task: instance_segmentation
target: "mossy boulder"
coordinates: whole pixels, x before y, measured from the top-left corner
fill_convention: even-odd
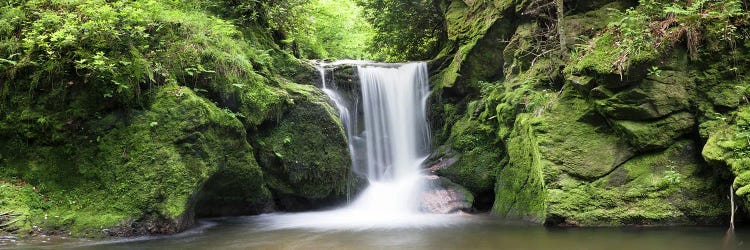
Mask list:
[[[497,39],[509,38],[513,33],[515,26],[510,22],[497,22],[501,16],[512,14],[515,6],[512,1],[476,1],[466,2],[459,0],[452,0],[447,4],[446,19],[448,43],[438,57],[445,64],[438,67],[444,68],[434,80],[435,84],[441,88],[459,88],[455,91],[464,93],[472,89],[476,90],[477,81],[502,76],[503,57],[502,52],[505,46],[503,43],[497,43]],[[463,82],[464,84],[454,86],[457,80]],[[495,53],[485,53],[491,50]]]
[[[662,71],[659,76],[653,76],[645,79],[639,84],[628,89],[618,92],[610,98],[597,102],[597,107],[602,114],[615,119],[630,120],[644,120],[660,118],[676,112],[688,109],[690,102],[691,95],[689,90],[694,89],[694,84],[691,79],[687,77],[685,73],[673,71]]]
[[[613,20],[612,11],[617,10],[623,11],[633,5],[627,1],[610,1],[612,0],[600,1],[595,0],[593,1],[575,1],[569,4],[572,8],[573,14],[564,17],[563,22],[566,41],[572,45],[583,43],[588,39],[594,37],[600,31],[606,28],[608,23]]]
[[[667,148],[679,138],[693,131],[695,127],[695,119],[691,113],[685,112],[680,112],[655,121],[627,121],[623,120],[619,121],[613,121],[613,127],[634,147],[642,151]]]
[[[574,225],[583,226],[606,225],[636,225],[713,224],[720,223],[727,215],[727,202],[721,194],[721,183],[703,163],[695,156],[697,148],[693,141],[680,141],[664,151],[635,157],[618,168],[608,175],[594,181],[584,181],[566,174],[560,175],[557,181],[549,185],[547,212],[547,223],[554,225]]]
[[[592,180],[604,176],[635,155],[634,151],[622,138],[618,137],[608,125],[605,118],[598,113],[584,97],[575,91],[570,86],[566,86],[554,107],[547,114],[539,135],[539,149],[546,159],[553,163],[566,173],[579,178]]]
[[[231,111],[218,108],[212,103],[197,96],[189,88],[168,86],[163,88],[149,110],[133,118],[127,127],[115,129],[103,136],[100,155],[104,160],[104,164],[123,170],[103,172],[114,183],[128,183],[128,188],[114,192],[120,193],[136,206],[132,208],[135,213],[149,213],[135,208],[152,203],[156,214],[170,218],[188,215],[182,220],[191,220],[194,207],[199,200],[198,195],[205,185],[209,191],[218,192],[215,196],[201,199],[201,203],[210,206],[223,206],[244,207],[245,213],[250,214],[266,211],[269,206],[270,194],[265,187],[260,169],[256,163],[242,124]],[[238,190],[231,189],[238,186],[236,183],[242,183],[243,187]],[[172,232],[181,231],[184,227],[176,227]]]
[[[700,79],[702,80],[700,84],[705,85],[701,86],[702,92],[713,105],[717,107],[727,109],[727,108],[732,109],[737,108],[743,101],[743,97],[745,97],[750,86],[747,83],[734,80],[712,79],[715,82],[703,82],[709,79]],[[712,72],[713,74],[717,74],[719,72]]]
[[[311,85],[289,85],[290,95],[294,103],[281,113],[279,119],[263,125],[256,138],[259,162],[265,174],[268,186],[274,194],[280,209],[287,210],[298,210],[325,205],[342,200],[350,189],[356,182],[351,170],[351,157],[348,150],[347,138],[342,125],[337,116],[337,112],[323,92]]]
[[[135,110],[131,113],[114,113],[91,121],[86,125],[88,133],[95,135],[77,145],[41,146],[18,143],[13,147],[6,145],[2,148],[3,156],[4,176],[26,181],[49,200],[48,205],[30,211],[24,222],[24,231],[36,226],[43,232],[56,231],[69,231],[76,235],[100,236],[105,235],[130,236],[134,235],[176,233],[192,225],[197,204],[199,210],[212,206],[234,206],[249,214],[267,211],[271,201],[270,193],[265,187],[261,170],[256,163],[243,126],[231,111],[219,108],[211,102],[198,96],[188,88],[169,85],[159,88],[154,97],[154,102],[141,111]],[[206,189],[217,193],[207,202],[199,195]],[[242,183],[240,192],[232,189]]]
[[[624,88],[638,82],[646,76],[648,71],[648,66],[653,65],[661,55],[661,51],[654,47],[646,47],[636,52],[630,52],[626,46],[620,46],[622,39],[617,36],[610,33],[604,33],[591,39],[587,44],[587,52],[581,55],[577,50],[573,50],[570,56],[570,60],[566,63],[564,71],[566,74],[579,75],[588,75],[596,78],[598,84],[610,88]]]
[[[503,149],[496,144],[491,140],[493,131],[492,127],[482,123],[476,119],[469,116],[460,120],[453,126],[450,141],[452,145],[451,150],[455,150],[460,153],[456,156],[457,161],[444,168],[441,168],[438,173],[467,188],[472,192],[476,194],[485,194],[489,192],[494,188],[494,184],[496,173],[503,160]]]
[[[437,164],[439,174],[467,187],[470,191],[485,190],[488,183],[494,183],[494,198],[492,213],[501,217],[523,219],[555,225],[601,226],[626,225],[720,224],[728,213],[725,195],[729,177],[737,177],[733,184],[747,207],[749,181],[746,140],[741,119],[748,94],[747,77],[737,74],[746,68],[748,43],[727,45],[707,40],[697,53],[681,44],[668,43],[665,34],[672,33],[675,26],[666,27],[664,34],[658,34],[651,10],[636,1],[566,1],[562,29],[568,45],[567,54],[560,53],[554,4],[536,6],[533,1],[474,1],[445,0],[444,4],[449,38],[443,51],[430,66],[439,68],[433,77],[437,98],[434,110],[438,112],[439,141],[457,152],[444,156],[457,160],[447,167]],[[483,43],[488,37],[507,42],[486,47]],[[708,168],[697,152],[707,138],[702,157],[715,169]],[[489,58],[504,63],[499,70]],[[502,48],[502,60],[495,57]],[[480,57],[471,55],[484,52]]]

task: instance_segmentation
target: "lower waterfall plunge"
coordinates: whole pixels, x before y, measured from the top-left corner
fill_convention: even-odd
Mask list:
[[[262,223],[272,229],[298,228],[340,229],[396,228],[411,227],[428,227],[454,224],[460,221],[460,216],[447,214],[435,214],[422,212],[421,203],[427,179],[421,172],[423,162],[428,155],[429,139],[429,130],[426,118],[426,103],[429,92],[428,74],[426,63],[380,64],[350,61],[340,63],[357,65],[357,73],[360,79],[361,97],[346,101],[336,89],[335,81],[331,81],[334,86],[328,86],[325,67],[319,67],[323,91],[335,102],[350,142],[349,147],[352,153],[353,171],[357,174],[368,177],[369,185],[358,197],[345,207],[331,211],[288,214],[274,214],[261,216]],[[364,123],[360,125],[357,120],[358,107],[362,108]],[[365,128],[359,136],[356,128],[361,125]],[[355,155],[362,155],[365,159],[359,161]]]

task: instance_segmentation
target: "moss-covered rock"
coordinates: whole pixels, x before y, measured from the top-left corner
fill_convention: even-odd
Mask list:
[[[535,136],[535,123],[541,121],[523,113],[516,119],[516,124],[508,142],[508,164],[497,173],[497,183],[495,189],[496,198],[492,210],[492,214],[507,218],[523,219],[540,222],[544,220],[546,213],[546,195],[544,177],[545,163],[541,157],[538,142]]]
[[[612,14],[613,10],[618,10],[623,11],[633,4],[627,1],[617,1],[607,0],[605,1],[576,1],[569,3],[574,14],[565,16],[563,22],[566,41],[571,44],[580,44],[595,36],[600,31],[606,28],[609,23],[615,18]]]
[[[556,21],[555,4],[535,5],[533,1],[493,1],[494,9],[485,1],[446,1],[449,39],[442,54],[431,65],[442,70],[434,76],[438,97],[435,111],[443,113],[440,135],[461,157],[456,163],[438,173],[462,184],[466,182],[489,183],[480,173],[495,172],[493,213],[502,217],[546,221],[551,225],[695,224],[718,224],[727,212],[724,196],[728,176],[736,176],[735,187],[745,196],[746,175],[733,169],[745,169],[747,156],[739,156],[745,148],[736,135],[742,133],[736,108],[742,107],[748,96],[747,78],[736,73],[746,68],[748,45],[707,41],[698,58],[693,44],[669,43],[672,35],[682,36],[673,24],[659,28],[650,5],[626,1],[566,1],[562,33],[567,42],[567,54],[561,49]],[[476,72],[493,70],[488,58],[495,56],[500,45],[485,50],[480,40],[497,36],[508,42],[502,50],[503,68],[482,74]],[[702,156],[716,169],[708,169],[696,152],[704,139],[709,139]],[[488,53],[480,58],[470,56],[478,51]],[[497,27],[506,27],[505,32],[493,33]],[[472,192],[480,187],[465,184]]]
[[[355,181],[351,171],[351,157],[348,150],[347,139],[342,125],[337,116],[337,112],[323,93],[315,87],[307,85],[288,85],[294,104],[281,114],[279,120],[269,122],[257,136],[258,159],[266,175],[268,185],[274,194],[281,209],[296,210],[325,205],[333,201],[340,200],[348,194],[351,186]]]
[[[589,182],[565,175],[561,175],[556,186],[550,189],[548,195],[548,224],[584,225],[624,225],[673,224],[713,224],[721,222],[728,212],[725,208],[727,202],[721,195],[719,181],[695,156],[697,148],[692,141],[682,141],[675,144],[665,151],[636,157],[606,176],[593,182]]]
[[[664,149],[670,146],[677,139],[693,131],[695,126],[695,119],[692,114],[686,112],[682,112],[654,121],[613,121],[613,127],[622,134],[623,138],[627,139],[632,146],[642,151],[646,151],[656,149]]]
[[[605,115],[614,119],[631,120],[645,120],[659,118],[680,111],[688,109],[690,102],[691,95],[687,89],[694,89],[694,82],[683,73],[671,71],[662,71],[659,76],[654,76],[645,79],[638,85],[619,92],[610,98],[603,101],[597,101],[597,108]]]
[[[24,223],[26,231],[35,225],[44,231],[71,230],[73,234],[90,236],[113,235],[122,236],[178,232],[192,225],[199,194],[210,178],[222,185],[229,183],[243,183],[245,192],[236,193],[208,184],[209,190],[224,191],[210,199],[218,200],[227,199],[231,206],[243,207],[247,213],[259,213],[270,206],[270,194],[264,184],[261,172],[247,143],[245,129],[233,113],[198,96],[188,88],[171,85],[161,87],[148,109],[130,114],[111,114],[88,124],[96,138],[77,146],[78,151],[65,151],[75,149],[64,146],[4,145],[3,150],[5,175],[30,182],[50,200],[48,207],[31,211]],[[235,173],[227,177],[226,172]]]
[[[249,211],[256,213],[261,212],[268,204],[270,196],[264,185],[260,169],[255,162],[251,149],[245,139],[245,131],[243,126],[231,111],[218,108],[212,103],[195,95],[191,90],[183,87],[164,87],[148,111],[133,118],[127,127],[116,128],[102,137],[100,149],[104,164],[124,170],[102,172],[114,183],[127,183],[133,187],[115,191],[125,197],[129,197],[134,206],[131,210],[139,214],[138,206],[155,202],[153,213],[171,218],[191,213],[196,200],[196,196],[208,179],[219,173],[232,172],[237,173],[219,181],[245,183],[244,193],[228,193],[226,197],[217,196],[213,199],[237,199],[237,206],[245,205]],[[189,215],[182,220],[192,220]],[[173,230],[178,231],[183,228],[179,227]]]
[[[458,78],[464,77],[466,85],[454,86],[460,89],[476,88],[476,82],[480,80],[488,80],[502,75],[503,58],[501,55],[505,44],[497,43],[496,39],[501,39],[511,35],[515,26],[509,22],[496,22],[503,15],[512,12],[514,6],[513,1],[473,1],[468,3],[460,0],[452,0],[448,5],[446,16],[448,38],[449,42],[439,57],[448,58],[441,67],[445,67],[435,79],[436,84],[441,88],[448,88],[453,87]],[[495,51],[495,53],[487,53],[483,50]]]
[[[570,87],[566,87],[556,104],[547,114],[539,141],[540,149],[545,158],[554,163],[563,171],[568,174],[579,178],[592,180],[604,176],[632,157],[634,153],[630,146],[610,129],[605,119],[588,103],[584,97],[576,92]]]
[[[486,194],[494,189],[495,176],[499,166],[502,166],[503,156],[503,149],[491,140],[493,131],[491,126],[484,124],[476,118],[473,118],[469,115],[458,121],[453,127],[450,141],[452,145],[452,149],[461,152],[456,162],[445,168],[440,169],[438,173],[467,188],[472,192],[476,194]]]

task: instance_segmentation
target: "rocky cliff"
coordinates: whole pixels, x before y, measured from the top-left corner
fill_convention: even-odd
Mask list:
[[[475,207],[487,209],[500,217],[530,220],[551,225],[626,225],[717,224],[728,223],[730,208],[728,196],[731,185],[744,203],[741,213],[747,217],[748,199],[747,180],[750,143],[747,139],[747,112],[750,84],[745,74],[749,69],[750,45],[739,36],[729,38],[706,30],[721,25],[732,28],[732,34],[748,34],[745,14],[694,20],[690,13],[666,13],[664,17],[647,14],[653,6],[635,1],[564,1],[564,12],[558,12],[554,1],[469,1],[453,0],[442,2],[448,26],[449,41],[441,54],[432,63],[434,89],[433,120],[436,137],[442,145],[435,159],[450,159],[453,164],[440,170],[440,174],[468,188],[475,196]],[[727,8],[732,3],[705,3],[701,2],[700,10]]]

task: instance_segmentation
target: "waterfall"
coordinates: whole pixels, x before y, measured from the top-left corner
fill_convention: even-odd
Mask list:
[[[401,65],[395,68],[372,66],[358,66],[358,73],[360,77],[364,110],[368,172],[367,177],[372,181],[398,180],[404,178],[411,178],[419,173],[419,165],[427,153],[427,149],[429,142],[429,131],[425,115],[426,98],[429,93],[428,79],[426,63],[411,63]]]
[[[429,140],[429,131],[425,115],[426,98],[429,93],[426,63],[409,63],[383,66],[358,65],[357,69],[360,81],[364,118],[364,134],[367,170],[366,176],[371,184],[352,205],[353,208],[392,213],[415,213],[419,211],[420,195],[424,181],[420,174],[421,164],[426,157]]]
[[[446,225],[456,221],[455,216],[424,213],[420,211],[421,196],[424,191],[426,178],[421,172],[423,160],[427,159],[430,135],[426,117],[426,102],[429,95],[429,87],[427,65],[423,62],[392,64],[357,62],[348,61],[341,64],[356,65],[360,83],[359,88],[361,92],[357,98],[344,98],[338,88],[334,79],[326,77],[326,64],[318,67],[321,78],[321,88],[337,106],[349,140],[354,172],[367,178],[370,184],[354,201],[345,207],[331,211],[276,215],[267,215],[267,227],[277,229],[290,228],[347,229],[419,227],[439,225]],[[359,107],[361,107],[364,123],[358,124]]]

